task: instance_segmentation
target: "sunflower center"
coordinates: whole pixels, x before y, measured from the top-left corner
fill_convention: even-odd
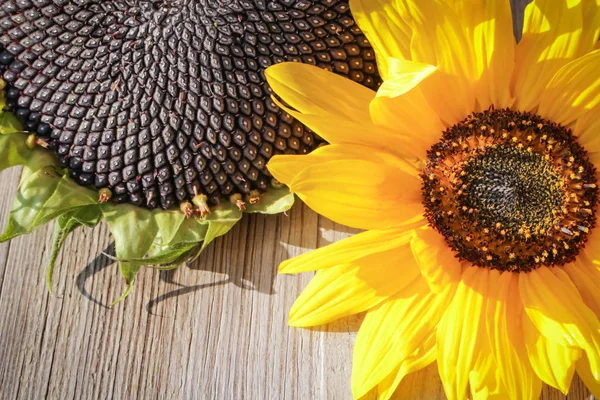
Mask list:
[[[441,233],[459,258],[477,266],[512,271],[527,271],[540,266],[558,266],[574,260],[585,244],[588,234],[594,225],[597,196],[595,168],[589,161],[585,150],[568,129],[533,114],[504,110],[490,110],[474,114],[447,130],[428,153],[428,161],[422,172],[425,214],[430,224]]]
[[[479,211],[478,218],[481,224],[488,228],[492,228],[499,222],[510,234],[515,234],[523,228],[532,231],[550,229],[556,222],[561,210],[563,199],[562,181],[552,165],[541,154],[530,152],[522,148],[504,145],[490,147],[485,153],[472,157],[463,168],[464,175],[458,178],[458,186],[465,188],[456,196],[461,206]]]

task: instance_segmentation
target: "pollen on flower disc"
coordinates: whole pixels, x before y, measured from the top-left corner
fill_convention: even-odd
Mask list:
[[[459,258],[477,266],[512,271],[528,271],[543,265],[550,266],[561,265],[573,261],[585,244],[590,230],[594,227],[598,193],[595,167],[590,162],[584,149],[568,129],[533,114],[494,109],[474,114],[446,131],[428,153],[427,164],[421,174],[423,182],[422,190],[427,219],[432,226],[440,232]]]
[[[265,164],[274,154],[304,154],[315,148],[319,140],[314,134],[277,107],[270,98],[271,92],[265,81],[264,70],[275,62],[294,61],[316,65],[346,76],[374,89],[379,83],[373,50],[352,18],[346,1],[235,0],[227,1],[191,0],[34,0],[5,0],[0,7],[0,72],[7,83],[5,94],[8,109],[21,119],[26,129],[45,139],[74,180],[81,185],[112,189],[113,200],[151,207],[167,208],[193,199],[196,194],[205,194],[213,204],[234,194],[247,194],[254,190],[266,191],[271,180]]]

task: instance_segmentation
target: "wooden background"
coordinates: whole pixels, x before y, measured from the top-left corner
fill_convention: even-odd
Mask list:
[[[44,279],[51,238],[51,227],[41,229],[34,234],[0,245],[0,399],[7,399],[309,399],[351,399],[350,382],[353,341],[362,318],[353,317],[313,330],[290,328],[286,324],[289,307],[313,275],[276,276],[277,266],[284,259],[346,237],[355,232],[317,215],[299,202],[287,216],[246,216],[228,235],[215,241],[195,264],[168,273],[147,269],[141,272],[134,291],[126,301],[113,308],[105,306],[120,295],[124,287],[116,265],[100,252],[112,253],[111,240],[106,226],[78,231],[68,239],[55,276],[55,294],[47,293]],[[395,399],[445,399],[435,364],[410,376],[401,385]],[[0,225],[4,226],[11,201],[15,196],[20,170],[13,169],[0,174]],[[575,379],[568,399],[587,399],[592,398],[579,379]],[[564,399],[558,391],[544,387],[542,399]]]

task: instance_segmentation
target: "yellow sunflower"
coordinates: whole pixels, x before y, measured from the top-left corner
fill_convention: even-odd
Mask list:
[[[449,399],[483,398],[537,399],[544,382],[567,393],[575,370],[593,393],[600,395],[600,234],[595,228],[598,197],[596,165],[600,165],[600,2],[596,0],[536,0],[526,8],[522,41],[515,43],[509,1],[359,0],[349,2],[355,18],[375,49],[383,83],[377,93],[317,67],[290,63],[268,68],[266,77],[288,111],[331,143],[306,156],[276,156],[269,164],[270,172],[316,211],[340,223],[367,230],[361,234],[282,263],[282,273],[318,272],[290,311],[290,325],[311,326],[368,311],[356,338],[352,380],[353,395],[358,399],[376,387],[380,398],[388,399],[406,375],[436,361],[445,391]]]

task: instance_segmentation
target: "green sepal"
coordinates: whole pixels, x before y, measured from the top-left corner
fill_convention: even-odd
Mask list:
[[[132,280],[128,282],[125,290],[119,298],[118,298],[109,305],[111,308],[127,298],[131,292],[133,288],[135,282],[135,278],[132,279]]]
[[[191,262],[197,259],[211,242],[216,238],[225,234],[242,218],[243,214],[239,209],[230,203],[222,204],[216,209],[206,218],[202,220],[198,220],[199,224],[208,225],[207,231],[201,246],[189,260]]]
[[[167,245],[157,244],[153,245],[148,253],[148,257],[128,260],[130,262],[142,265],[158,265],[161,267],[166,264],[172,264],[181,259],[180,264],[186,261],[184,254],[197,247],[200,246],[206,235],[208,228],[208,224],[200,224],[194,219],[184,219],[179,226],[175,235]]]
[[[198,248],[199,250],[192,259],[195,259],[215,238],[228,232],[241,218],[242,214],[234,205],[222,204],[211,210],[211,213],[203,219],[186,219],[182,220],[178,230],[169,244],[162,246],[153,246],[149,257],[133,259],[127,259],[128,262],[138,265],[157,265],[157,269],[173,269],[187,260],[187,255],[192,254],[194,249]]]
[[[45,203],[52,195],[62,177],[52,166],[47,166],[27,175],[23,174],[17,195],[10,212],[7,227],[5,231],[0,238],[0,242],[4,242],[20,235],[30,233],[42,225],[35,222],[43,208]]]
[[[58,217],[55,222],[54,229],[54,233],[52,249],[47,269],[46,276],[48,291],[52,294],[52,280],[55,263],[61,248],[69,234],[81,226],[94,227],[102,220],[102,213],[99,206],[91,205],[72,209]]]
[[[43,167],[50,166],[54,166],[58,169],[58,163],[55,156],[50,152],[42,148],[30,149],[26,146],[26,142],[28,134],[22,130],[22,127],[17,118],[12,113],[4,111],[5,101],[2,95],[0,95],[0,155],[2,159],[0,162],[0,170],[17,165],[24,165],[24,178]]]
[[[26,164],[32,156],[33,151],[26,146],[26,135],[20,134],[14,134],[12,135],[0,135],[0,171],[1,171],[14,166]]]
[[[207,224],[208,228],[200,251],[202,251],[216,238],[225,234],[242,218],[243,213],[233,205],[229,203],[223,203],[204,219],[197,220],[199,224]]]
[[[287,211],[291,208],[294,203],[294,196],[287,187],[275,188],[271,187],[266,193],[262,194],[258,203],[256,204],[246,204],[246,208],[245,212],[252,213],[272,214],[276,214]]]
[[[79,185],[70,179],[68,175],[64,175],[60,180],[54,191],[43,207],[43,208],[34,221],[34,225],[39,226],[43,225],[47,223],[70,210],[85,206],[98,205],[98,192]]]
[[[185,219],[185,215],[179,210],[154,210],[153,215],[158,227],[158,233],[153,247],[158,249],[171,243],[177,234]],[[149,252],[154,253],[153,248]]]
[[[130,262],[136,262],[144,266],[150,266],[151,268],[163,270],[174,269],[187,261],[189,257],[189,253],[200,245],[200,243],[180,243],[169,246],[161,252],[155,255],[137,260],[133,260]]]
[[[114,205],[106,203],[101,205],[102,212],[110,230],[115,240],[115,249],[117,257],[119,261],[120,270],[127,284],[127,289],[120,298],[113,303],[113,305],[124,299],[131,291],[135,276],[141,267],[141,265],[137,263],[128,262],[129,259],[138,259],[143,257],[150,249],[154,241],[159,230],[151,211],[129,204]]]
[[[38,171],[42,169],[52,167],[58,174],[62,176],[64,171],[61,170],[55,156],[50,152],[41,148],[37,148],[31,151],[31,155],[25,164],[23,164],[23,169],[21,177],[21,183],[27,179],[32,175]]]
[[[186,244],[194,243],[198,244],[202,242],[206,236],[208,228],[208,224],[200,224],[194,217],[189,219],[184,219],[177,233],[169,245],[182,244],[188,243]]]

